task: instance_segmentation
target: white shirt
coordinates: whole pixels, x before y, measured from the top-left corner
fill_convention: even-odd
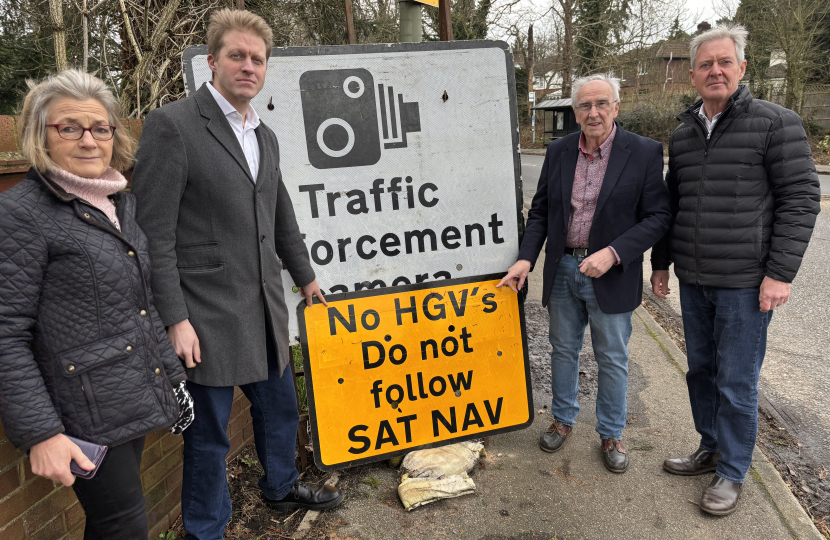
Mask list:
[[[215,89],[211,83],[207,83],[208,88],[223,112],[239,143],[247,160],[250,171],[255,183],[257,178],[259,165],[259,151],[258,142],[255,130],[260,125],[260,118],[253,108],[249,105],[246,115],[246,120],[243,127],[242,115]]]
[[[702,118],[707,129],[707,133],[711,134],[712,131],[716,123],[723,112],[714,115],[711,121],[708,118],[704,110],[703,104],[702,103],[698,113],[701,118]]]

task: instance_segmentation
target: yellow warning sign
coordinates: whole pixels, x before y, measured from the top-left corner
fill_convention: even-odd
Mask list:
[[[413,0],[416,2],[427,5],[435,7],[439,7],[439,0]]]
[[[311,308],[298,307],[316,465],[324,469],[340,468],[362,462],[375,461],[420,448],[440,445],[526,427],[532,422],[532,408],[523,307],[516,294],[505,287],[495,289],[501,276],[491,275],[343,294],[326,307],[316,302]]]

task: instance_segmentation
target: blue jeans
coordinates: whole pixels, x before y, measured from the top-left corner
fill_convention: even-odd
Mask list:
[[[553,348],[551,356],[552,413],[556,421],[572,427],[580,410],[577,400],[579,385],[579,354],[582,347],[586,327],[590,322],[592,344],[599,371],[596,409],[597,421],[596,430],[603,439],[612,438],[620,440],[626,421],[627,406],[626,401],[628,370],[628,342],[632,331],[631,312],[616,314],[603,313],[596,300],[592,279],[581,273],[578,266],[583,259],[563,254],[556,273],[548,306],[550,315],[549,339]]]
[[[182,517],[188,540],[217,540],[223,538],[226,526],[231,518],[232,510],[226,476],[226,456],[230,450],[230,442],[226,433],[234,394],[234,387],[212,387],[195,384],[188,380],[187,388],[193,398],[195,418],[192,425],[184,431],[184,469],[182,491]],[[267,498],[277,500],[287,495],[298,476],[295,464],[295,446],[299,417],[290,364],[280,378],[273,340],[269,335],[267,348],[268,354],[269,379],[239,387],[250,401],[256,451],[265,473],[259,480],[259,487]]]
[[[680,284],[680,295],[689,370],[686,377],[695,427],[701,438],[700,448],[709,451],[722,453],[716,471],[717,475],[731,482],[743,483],[751,462],[757,434],[758,408],[758,381],[765,353],[768,326],[773,312],[760,313],[759,288],[732,289]]]

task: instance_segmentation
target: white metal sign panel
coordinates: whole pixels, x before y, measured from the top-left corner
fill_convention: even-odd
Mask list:
[[[289,48],[274,48],[263,89],[251,103],[265,124],[276,132],[280,147],[280,168],[312,259],[318,282],[326,294],[504,272],[517,260],[521,222],[521,185],[513,58],[504,42],[464,42]],[[210,79],[206,46],[188,48],[184,56],[186,89],[190,94]],[[296,305],[301,299],[287,271],[282,271],[287,305]],[[299,334],[295,311],[289,308],[292,344]]]

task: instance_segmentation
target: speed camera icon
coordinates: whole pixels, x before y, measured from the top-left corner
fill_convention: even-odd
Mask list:
[[[353,69],[323,70],[307,71],[300,76],[300,86],[304,124],[309,160],[312,166],[318,169],[342,168],[372,165],[380,160],[382,149],[407,148],[407,134],[421,131],[418,102],[404,102],[402,94],[396,93],[393,87],[375,83],[372,75],[367,69]]]

